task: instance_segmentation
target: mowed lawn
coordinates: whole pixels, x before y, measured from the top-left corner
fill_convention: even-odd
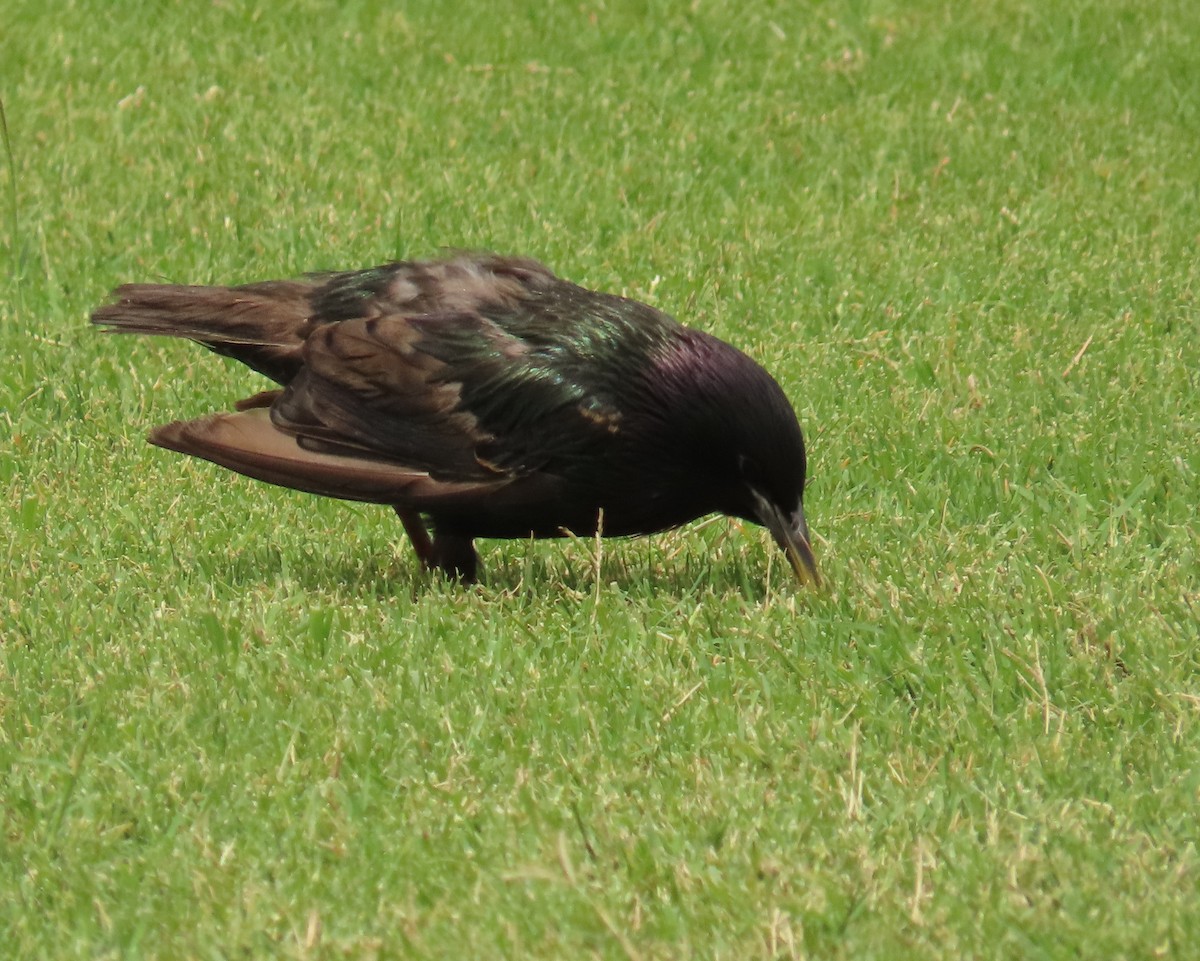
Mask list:
[[[0,954],[21,959],[428,958],[1186,958],[1200,950],[1200,76],[1200,7],[1190,0],[914,0],[416,3],[7,1],[0,31],[0,88],[11,146],[0,165]],[[716,518],[650,540],[480,543],[487,582],[467,589],[421,574],[391,512],[273,489],[143,443],[153,424],[224,408],[265,385],[253,373],[186,343],[100,336],[86,317],[120,281],[240,282],[431,255],[448,246],[534,255],[574,281],[638,297],[743,347],[776,375],[798,409],[810,446],[808,513],[827,590],[800,589],[760,528]]]

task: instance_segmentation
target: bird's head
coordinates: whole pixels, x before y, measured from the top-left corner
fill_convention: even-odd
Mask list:
[[[806,474],[806,457],[803,436],[794,412],[775,383],[763,372],[778,393],[777,401],[744,411],[735,458],[734,509],[730,513],[761,524],[770,532],[777,545],[782,549],[798,580],[819,586],[820,582],[803,505],[803,498]]]
[[[707,476],[720,511],[765,526],[786,556],[799,581],[820,584],[803,505],[807,465],[804,439],[795,412],[778,383],[757,363],[734,347],[707,335],[689,329],[687,340],[671,364],[659,369],[667,381],[666,391],[688,400],[674,409],[685,412],[674,426],[680,431],[674,442],[690,448],[690,460]]]

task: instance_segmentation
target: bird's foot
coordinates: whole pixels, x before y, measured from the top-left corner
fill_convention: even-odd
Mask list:
[[[478,579],[478,554],[474,548],[473,538],[443,533],[438,533],[433,540],[431,561],[426,567],[439,570],[447,577],[467,583],[476,583]]]
[[[478,578],[478,555],[474,548],[472,538],[446,533],[439,533],[431,539],[426,525],[419,513],[399,506],[392,505],[412,543],[416,554],[424,569],[431,571],[440,571],[449,578],[475,584]]]

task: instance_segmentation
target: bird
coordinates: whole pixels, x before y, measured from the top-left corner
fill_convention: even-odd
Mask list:
[[[234,409],[154,427],[147,440],[158,447],[201,458],[256,480],[312,494],[392,507],[424,568],[470,583],[480,575],[475,539],[650,536],[716,512],[765,526],[801,583],[821,584],[803,505],[807,465],[804,438],[795,410],[774,377],[741,350],[640,301],[575,285],[532,258],[456,250],[434,258],[227,287],[136,283],[117,287],[90,320],[109,332],[190,339],[263,375],[275,385],[236,403]]]

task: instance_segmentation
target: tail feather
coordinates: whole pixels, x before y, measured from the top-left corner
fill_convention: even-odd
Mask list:
[[[113,292],[114,302],[94,310],[91,321],[113,332],[167,336],[194,340],[222,355],[233,357],[281,384],[289,383],[301,367],[300,352],[311,325],[313,282],[283,281],[232,287],[219,287],[137,284],[123,285]]]

